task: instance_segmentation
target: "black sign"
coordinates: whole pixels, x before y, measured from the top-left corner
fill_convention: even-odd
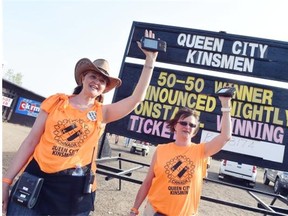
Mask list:
[[[153,76],[146,94],[145,100],[131,113],[127,116],[119,121],[108,124],[107,129],[108,132],[124,136],[149,142],[155,145],[169,142],[174,140],[174,134],[171,134],[166,127],[166,121],[172,118],[180,107],[188,107],[197,110],[200,114],[201,129],[193,139],[196,143],[203,142],[210,140],[220,132],[221,122],[221,110],[220,102],[216,94],[219,89],[225,86],[232,86],[236,88],[236,94],[232,101],[232,127],[233,137],[215,157],[243,162],[263,167],[269,167],[277,169],[287,169],[288,165],[288,100],[288,89],[281,88],[235,80],[220,77],[212,76],[213,71],[208,75],[202,75],[191,72],[172,69],[168,66],[164,68],[155,67]],[[139,79],[143,65],[131,63],[127,63],[123,61],[120,76],[123,82],[121,87],[115,90],[114,101],[120,100],[131,95]],[[165,26],[165,35],[163,26],[155,27],[157,25],[145,26],[145,29],[151,29],[156,32],[157,37],[159,32],[163,35],[159,36],[168,42],[168,48],[172,40],[168,35],[175,35],[174,27],[170,29]],[[136,33],[141,31],[134,26],[127,47],[127,54],[134,57],[140,57],[141,52],[138,47],[133,53],[133,44],[131,38],[136,38]],[[167,49],[167,53],[162,55],[161,60],[165,62],[168,57],[174,62],[181,64],[184,63],[174,54],[172,50]],[[253,74],[261,72],[253,68]],[[142,28],[142,24],[135,23]],[[267,53],[262,55],[267,57]],[[142,33],[137,39],[141,38]],[[183,54],[184,49],[180,50]],[[181,32],[189,30],[185,29]]]
[[[233,74],[263,78],[281,81],[288,81],[288,42],[277,41],[273,40],[235,35],[222,32],[215,32],[192,29],[171,26],[134,22],[132,28],[129,43],[129,48],[126,53],[128,57],[143,58],[143,54],[140,52],[136,42],[140,40],[144,33],[145,29],[149,29],[155,32],[156,37],[167,42],[167,52],[159,54],[157,61],[166,63],[211,70],[225,72]]]

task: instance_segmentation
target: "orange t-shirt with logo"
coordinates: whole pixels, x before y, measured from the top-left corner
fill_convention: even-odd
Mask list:
[[[33,156],[38,163],[42,171],[48,173],[53,173],[70,168],[74,168],[78,164],[84,166],[91,163],[91,161],[95,162],[95,157],[97,154],[98,141],[102,130],[102,104],[96,101],[93,107],[83,111],[73,108],[69,103],[69,96],[62,94],[57,94],[51,96],[42,102],[41,109],[48,113],[48,115],[45,126],[45,130],[41,137],[40,141],[35,150]],[[96,171],[96,164],[92,162],[92,170]]]
[[[155,211],[162,213],[169,216],[189,216],[197,213],[202,189],[203,172],[206,170],[206,166],[204,154],[204,150],[205,146],[204,143],[198,144],[193,144],[190,146],[182,147],[172,143],[167,143],[169,144],[158,145],[156,152],[156,161],[154,167],[154,172],[155,176],[152,181],[152,184],[148,193],[148,199]]]

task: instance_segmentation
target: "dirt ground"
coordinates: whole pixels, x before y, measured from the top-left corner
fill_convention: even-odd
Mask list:
[[[126,181],[121,181],[121,190],[119,190],[119,180],[117,179],[105,180],[105,176],[97,174],[98,189],[96,195],[95,210],[90,216],[109,216],[113,215],[118,216],[124,216],[128,215],[129,211],[133,204],[135,197],[140,185]],[[234,203],[234,206],[241,205],[257,208],[257,201],[245,190],[240,189],[208,181],[204,181],[202,196],[209,197],[218,200]],[[2,154],[2,168],[2,173],[5,173],[9,164],[22,141],[28,133],[31,128],[6,123],[2,123]],[[200,216],[226,216],[263,215],[263,213],[258,213],[241,209],[242,208],[230,207],[223,204],[219,204],[212,201],[207,201],[201,198],[199,213]],[[118,144],[115,144],[115,136],[109,136],[109,141],[112,151],[112,156],[118,156],[120,153],[122,158],[149,164],[156,147],[151,146],[148,156],[144,157],[139,154],[132,154],[129,152],[129,148],[124,147],[124,138],[120,137]],[[271,193],[273,193],[272,186],[271,184],[267,186],[262,183],[263,173],[263,169],[258,168],[257,182],[254,189]],[[219,161],[213,160],[211,162],[211,166],[208,172],[208,179],[214,180],[218,180]],[[142,181],[146,175],[148,168],[144,167],[133,171],[132,178]],[[256,196],[267,204],[270,204],[273,199],[273,197],[253,192]],[[140,166],[136,164],[122,161],[122,169],[126,170]],[[277,200],[274,205],[283,208],[288,208],[286,204]],[[103,164],[118,168],[118,161],[106,163]],[[235,182],[239,186],[245,186],[240,182]],[[142,212],[144,204],[140,207],[140,212]],[[227,183],[235,183],[230,181]]]

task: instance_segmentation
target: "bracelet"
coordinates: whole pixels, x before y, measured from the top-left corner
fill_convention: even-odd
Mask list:
[[[10,186],[11,186],[13,181],[10,179],[6,178],[2,178],[2,182],[6,183]]]
[[[154,67],[153,66],[149,66],[145,64],[144,63],[144,68],[153,69]]]
[[[231,110],[231,108],[229,107],[224,107],[226,108],[222,107],[221,110],[223,112],[230,112]]]
[[[139,210],[133,207],[133,209],[132,207],[130,211],[136,215],[140,214],[139,213]]]

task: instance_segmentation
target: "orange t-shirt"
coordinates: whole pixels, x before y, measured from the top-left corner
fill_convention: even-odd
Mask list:
[[[184,147],[178,146],[172,143],[162,145],[158,145],[156,153],[157,155],[154,167],[154,172],[155,176],[152,181],[152,184],[148,193],[148,199],[155,211],[162,213],[169,216],[189,216],[197,213],[202,189],[203,172],[206,168],[205,167],[204,149],[206,145],[202,144],[193,144],[190,146]]]
[[[37,145],[33,156],[38,163],[42,171],[48,173],[53,173],[70,168],[74,168],[78,163],[84,166],[91,163],[91,161],[95,162],[95,157],[97,154],[98,141],[102,130],[102,104],[98,102],[95,102],[94,106],[87,110],[81,111],[72,107],[69,103],[69,96],[62,94],[57,94],[51,96],[42,102],[41,109],[48,113],[48,115],[45,126],[45,130],[41,137],[39,144]],[[92,170],[96,171],[96,164],[92,163]],[[92,158],[93,150],[94,152],[93,159]]]

